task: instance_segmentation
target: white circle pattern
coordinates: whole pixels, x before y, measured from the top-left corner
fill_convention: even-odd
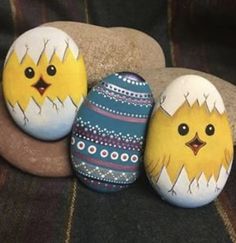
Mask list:
[[[131,158],[131,162],[133,163],[137,163],[138,161],[138,156],[136,155],[132,155]]]
[[[134,154],[131,156],[130,156],[126,153],[122,153],[120,156],[120,158],[122,162],[126,162],[130,159],[131,162],[133,163],[137,163],[139,159],[137,155],[135,154]],[[89,146],[88,146],[87,150],[89,154],[94,154],[98,151],[97,150],[96,146],[92,145],[91,145]],[[115,151],[114,150],[111,154],[110,152],[110,158],[113,160],[117,160],[119,157],[119,153]],[[103,158],[105,158],[109,156],[109,152],[105,149],[102,149],[100,152],[100,156]],[[84,150],[85,148],[85,143],[81,141],[80,140],[77,144],[77,148],[80,150]],[[72,137],[71,142],[71,144],[73,144],[75,143],[75,139],[76,138]]]
[[[97,150],[97,148],[95,146],[91,145],[88,147],[88,152],[91,154],[95,154]]]
[[[117,160],[119,156],[120,155],[116,152],[112,152],[111,155],[111,159],[113,160]]]
[[[77,148],[80,150],[83,150],[85,147],[85,143],[81,141],[80,140],[77,144]]]
[[[123,153],[121,156],[121,160],[124,162],[127,162],[129,158],[129,155],[127,153]]]
[[[71,139],[71,145],[74,145],[75,143],[75,138],[73,136]]]
[[[102,158],[106,158],[108,155],[108,151],[104,149],[102,151],[101,149],[100,155]]]

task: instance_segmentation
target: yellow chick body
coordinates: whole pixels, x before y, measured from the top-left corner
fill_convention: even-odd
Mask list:
[[[87,93],[87,80],[85,67],[82,55],[80,54],[77,46],[71,38],[65,33],[58,29],[50,27],[39,27],[26,32],[15,41],[9,51],[6,59],[3,74],[3,91],[5,100],[9,111],[12,117],[19,126],[27,133],[37,138],[47,140],[54,140],[62,138],[70,132],[76,112]]]
[[[154,188],[160,193],[163,198],[172,203],[184,207],[197,207],[208,203],[216,198],[223,188],[229,175],[233,159],[233,146],[231,130],[229,124],[222,99],[213,85],[208,81],[198,76],[192,75],[187,75],[179,78],[169,85],[160,98],[159,104],[154,111],[149,125],[144,160],[147,174]]]

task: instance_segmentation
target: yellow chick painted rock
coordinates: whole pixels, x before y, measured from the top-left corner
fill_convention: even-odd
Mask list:
[[[153,187],[160,195],[165,200],[175,205],[182,207],[198,207],[209,203],[217,197],[222,190],[226,182],[230,172],[233,159],[233,146],[231,130],[222,98],[217,90],[208,80],[196,75],[186,75],[178,78],[171,83],[161,95],[151,117],[146,142],[146,146],[144,158],[146,173]]]
[[[83,59],[78,47],[72,39],[64,32],[56,28],[50,27],[37,27],[26,32],[16,39],[12,45],[7,55],[4,66],[3,75],[3,92],[6,104],[13,119],[19,127],[32,136],[44,140],[57,140],[67,135],[71,130],[74,118],[79,107],[87,93],[87,79],[85,67]]]

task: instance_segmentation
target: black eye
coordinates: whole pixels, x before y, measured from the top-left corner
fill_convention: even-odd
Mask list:
[[[47,67],[47,71],[48,75],[53,76],[56,74],[56,67],[54,65],[50,65]]]
[[[212,136],[215,132],[215,128],[212,124],[208,124],[205,129],[205,133],[209,136]]]
[[[35,73],[32,67],[27,67],[24,72],[25,76],[30,79],[34,77]]]
[[[178,127],[178,131],[181,136],[184,136],[188,134],[189,130],[189,128],[187,124],[183,123],[181,123]]]

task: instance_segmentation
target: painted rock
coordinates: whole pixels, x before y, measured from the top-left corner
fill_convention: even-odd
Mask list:
[[[17,124],[21,128],[27,133],[36,138],[46,140],[56,140],[61,138],[70,133],[76,112],[87,92],[87,82],[85,66],[78,47],[72,39],[64,32],[58,29],[51,27],[37,27],[26,32],[16,39],[12,45],[6,57],[3,74],[3,92],[6,104],[13,119]]]
[[[139,76],[133,73],[127,72],[121,72],[109,76],[104,79],[95,86],[92,89],[78,111],[72,130],[71,147],[71,157],[74,170],[81,181],[89,187],[97,191],[106,192],[118,191],[134,182],[139,175],[142,163],[143,147],[147,123],[151,111],[153,106],[153,98],[148,84]]]
[[[162,93],[151,117],[148,131],[144,158],[144,162],[147,175],[153,187],[160,195],[165,200],[175,205],[182,207],[198,207],[209,203],[217,197],[224,187],[230,172],[233,159],[233,146],[231,130],[222,98],[217,90],[208,80],[196,75],[184,75],[174,80]]]

